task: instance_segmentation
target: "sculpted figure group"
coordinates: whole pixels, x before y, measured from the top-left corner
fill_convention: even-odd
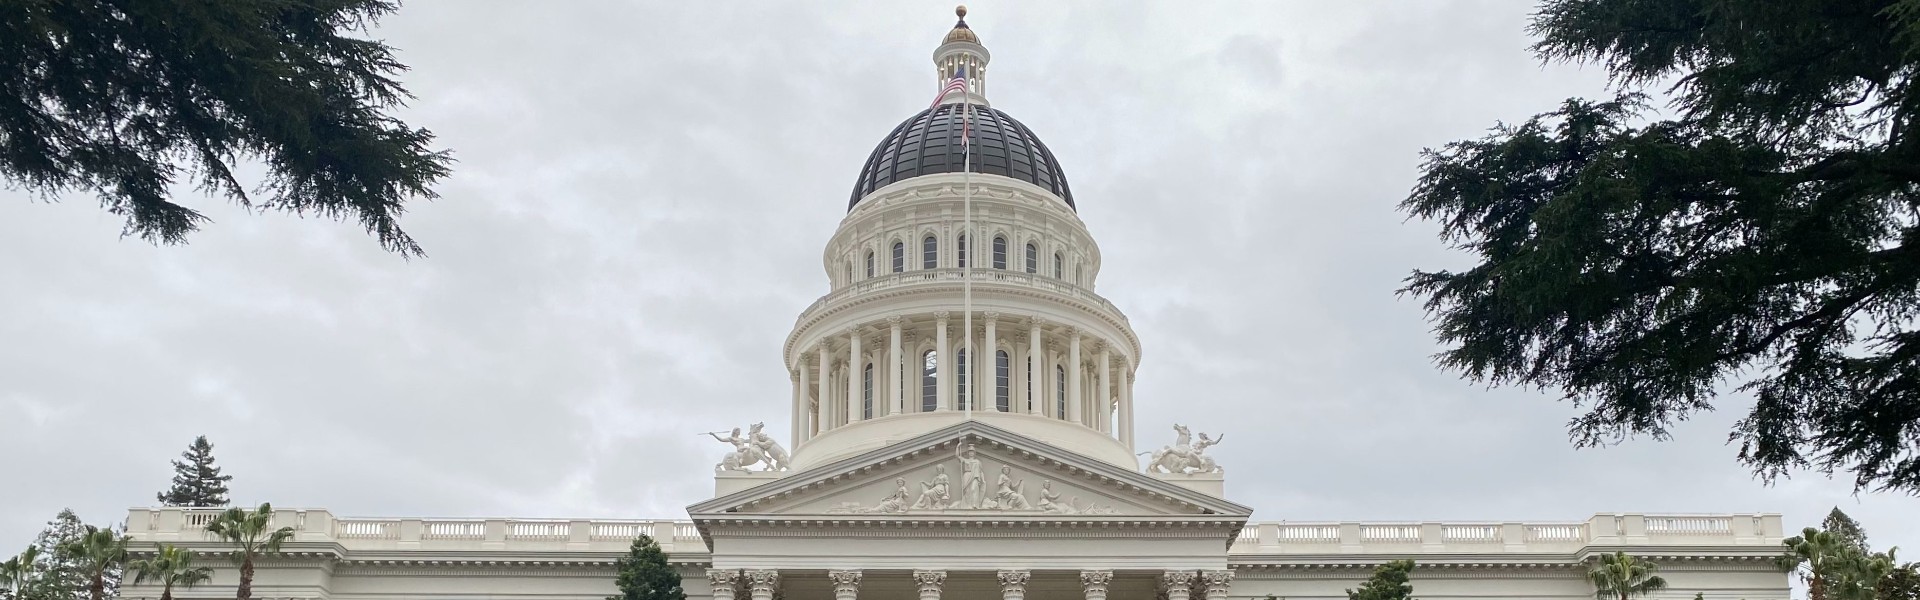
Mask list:
[[[1204,433],[1199,434],[1199,442],[1192,442],[1189,430],[1184,425],[1174,424],[1174,428],[1177,435],[1175,443],[1152,452],[1146,468],[1150,472],[1186,474],[1209,473],[1222,473],[1222,469],[1212,458],[1204,454],[1206,449],[1223,441],[1224,435],[1217,438],[1210,438]]]
[[[709,432],[705,433],[724,443],[731,443],[735,449],[725,454],[721,462],[715,465],[715,473],[729,472],[751,472],[750,467],[757,464],[764,464],[763,471],[783,471],[788,469],[788,452],[764,431],[764,423],[754,423],[750,428],[746,437],[742,437],[741,429],[737,427],[733,429],[728,437],[721,437],[718,432]]]
[[[957,487],[950,477],[944,462],[935,464],[930,478],[919,483],[918,495],[909,503],[909,486],[906,478],[896,478],[893,492],[873,506],[867,506],[857,502],[848,502],[828,511],[835,513],[903,513],[911,511],[979,510],[1094,515],[1118,514],[1114,507],[1095,504],[1080,506],[1077,498],[1062,500],[1060,494],[1053,490],[1051,481],[1043,481],[1037,502],[1031,501],[1025,491],[1025,481],[1016,477],[1012,465],[1001,465],[992,495],[986,493],[982,459],[972,443],[957,446],[955,457],[960,466],[960,480]]]

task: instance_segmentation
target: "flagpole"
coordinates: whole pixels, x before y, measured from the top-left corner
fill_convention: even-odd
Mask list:
[[[978,373],[981,362],[973,343],[971,324],[972,308],[971,281],[971,270],[975,261],[970,256],[963,268],[963,333],[966,347],[965,354],[968,362],[963,384],[967,391],[964,407],[965,419],[972,420],[972,407],[978,400],[979,391],[974,383],[979,380]],[[967,85],[963,89],[961,142],[963,147],[963,228],[969,241],[968,252],[976,248],[980,241],[973,229],[972,222],[970,174],[971,170],[970,118],[970,102],[971,72],[963,70],[963,74],[967,76]]]

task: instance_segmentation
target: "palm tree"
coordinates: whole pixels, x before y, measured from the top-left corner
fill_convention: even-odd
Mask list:
[[[1803,529],[1803,534],[1782,540],[1789,553],[1781,559],[1782,567],[1791,570],[1805,566],[1802,577],[1808,583],[1808,600],[1828,600],[1830,584],[1845,571],[1851,557],[1859,554],[1843,538],[1817,528],[1809,527]]]
[[[136,571],[135,584],[152,580],[162,585],[163,589],[159,600],[172,600],[172,590],[177,586],[185,590],[211,579],[211,568],[193,566],[194,557],[192,552],[168,544],[160,547],[153,557],[132,562],[129,566]]]
[[[89,525],[80,537],[65,544],[62,549],[76,561],[77,570],[88,580],[90,600],[104,600],[108,575],[125,563],[128,557],[128,540],[111,529],[103,529]]]
[[[0,563],[0,585],[4,585],[13,599],[17,600],[25,597],[27,591],[33,588],[36,583],[39,570],[39,548],[29,545],[23,553]]]
[[[270,504],[263,503],[256,510],[250,511],[236,507],[222,512],[206,526],[206,531],[235,546],[232,557],[240,568],[240,577],[236,592],[236,600],[251,600],[255,556],[278,553],[282,544],[294,535],[292,527],[271,528],[272,510]]]
[[[1597,600],[1629,600],[1633,597],[1646,595],[1667,588],[1667,582],[1661,577],[1654,574],[1659,568],[1655,563],[1637,559],[1623,552],[1617,552],[1611,555],[1602,555],[1598,563],[1589,571],[1588,576],[1595,587]]]

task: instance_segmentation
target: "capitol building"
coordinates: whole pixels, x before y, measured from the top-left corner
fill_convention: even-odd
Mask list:
[[[616,593],[614,561],[643,533],[659,542],[695,600],[1189,600],[1342,598],[1382,562],[1413,558],[1415,594],[1422,599],[1581,599],[1595,596],[1584,574],[1599,555],[1622,551],[1657,562],[1671,587],[1653,599],[1786,600],[1789,576],[1775,566],[1783,533],[1779,514],[1596,514],[1549,522],[1311,522],[1254,514],[1228,483],[1235,465],[1216,463],[1207,449],[1227,441],[1204,433],[1208,422],[1136,423],[1136,402],[1191,402],[1187,399],[1135,397],[1134,382],[1144,351],[1122,310],[1097,293],[1102,257],[1059,160],[1033,130],[989,101],[990,52],[962,19],[932,52],[934,103],[883,134],[857,172],[842,220],[821,254],[829,291],[801,311],[782,351],[791,387],[790,416],[714,433],[713,496],[688,505],[685,514],[642,519],[347,517],[319,508],[279,508],[274,524],[296,530],[281,555],[260,563],[252,594],[267,600],[597,600]],[[203,531],[215,509],[134,508],[126,523],[135,544],[160,542],[209,553],[228,549]],[[186,598],[232,596],[236,570],[222,567],[212,583],[184,592]],[[128,584],[120,592],[127,599],[159,597],[157,586]]]

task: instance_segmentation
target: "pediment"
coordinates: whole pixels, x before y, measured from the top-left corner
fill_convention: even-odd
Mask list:
[[[1126,517],[1185,516],[1247,517],[1250,509],[976,421],[968,421],[863,454],[795,473],[773,482],[691,506],[688,513],[698,521],[705,517],[768,517],[873,518],[935,516],[943,518],[1072,517]]]

